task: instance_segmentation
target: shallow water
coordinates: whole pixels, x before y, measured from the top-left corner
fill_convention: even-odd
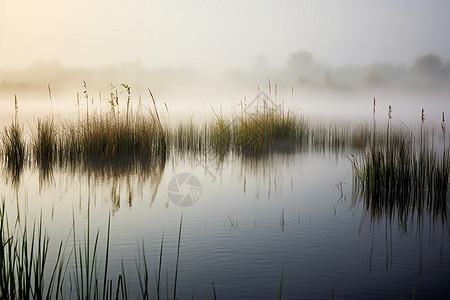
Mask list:
[[[99,165],[85,168],[77,165],[61,169],[40,170],[34,166],[27,166],[19,178],[12,176],[3,166],[0,186],[10,224],[31,224],[41,218],[50,237],[49,267],[55,261],[59,243],[66,240],[71,250],[73,223],[77,241],[82,242],[89,221],[92,249],[95,235],[99,229],[99,269],[103,268],[108,217],[111,216],[109,276],[115,283],[124,265],[131,299],[141,297],[136,267],[142,268],[141,253],[144,244],[149,269],[151,295],[155,295],[161,241],[163,236],[162,297],[173,294],[179,224],[183,215],[177,294],[180,299],[190,298],[195,290],[197,300],[213,294],[213,287],[219,299],[275,299],[283,276],[282,299],[354,298],[379,299],[417,298],[415,299],[450,298],[450,229],[447,218],[448,208],[433,214],[412,210],[406,222],[400,222],[398,216],[405,212],[395,210],[391,216],[379,211],[373,214],[354,193],[350,157],[352,150],[337,154],[326,152],[300,152],[292,154],[275,153],[264,157],[245,158],[232,154],[219,163],[212,155],[197,157],[171,155],[165,164],[159,168],[123,164]],[[450,113],[441,94],[430,96],[435,102],[424,102],[424,96],[377,92],[368,96],[366,92],[347,94],[296,92],[291,104],[289,93],[277,99],[314,122],[372,122],[372,98],[377,97],[376,126],[386,126],[388,104],[393,104],[393,124],[400,127],[411,126],[412,131],[419,126],[421,108],[425,107],[427,129],[440,128],[441,112]],[[19,96],[19,118],[28,133],[39,118],[53,113],[56,118],[76,120],[78,111],[82,116],[87,112],[84,104],[78,109],[75,96],[54,90],[52,108],[45,88],[41,94]],[[208,120],[214,114],[202,101],[162,95],[158,100],[163,123],[175,124],[179,120],[187,120],[189,115],[197,116],[198,123]],[[208,100],[215,110],[227,116],[235,115],[236,104],[243,99],[240,94],[230,92]],[[14,118],[13,94],[1,98],[11,108],[0,112],[0,126],[8,125]],[[91,107],[91,111],[104,112],[109,108],[106,103]],[[73,273],[73,256],[69,263],[68,273]],[[175,204],[181,198],[188,201],[181,206]],[[167,100],[169,115],[161,106]],[[180,182],[183,178],[191,180],[184,185]],[[172,112],[171,107],[178,107],[177,112]]]
[[[58,243],[68,238],[72,224],[76,224],[77,239],[83,242],[83,232],[90,221],[92,245],[96,231],[100,229],[99,260],[103,264],[108,215],[111,215],[111,229],[109,271],[110,277],[115,280],[121,269],[122,262],[127,273],[128,289],[132,298],[139,297],[140,293],[136,270],[143,242],[150,272],[150,285],[154,294],[162,237],[164,233],[162,278],[164,298],[167,285],[171,296],[175,270],[178,232],[181,216],[183,217],[177,292],[180,299],[189,298],[197,287],[197,298],[202,299],[209,292],[211,297],[213,283],[218,299],[276,299],[282,273],[284,281],[282,292],[283,299],[309,298],[366,298],[377,299],[420,298],[445,298],[450,296],[448,277],[450,270],[450,233],[448,224],[427,214],[410,216],[405,227],[399,223],[395,213],[391,216],[371,217],[362,202],[352,196],[352,174],[350,161],[344,154],[310,153],[291,154],[274,154],[268,157],[247,159],[229,155],[222,164],[211,158],[180,158],[172,155],[163,169],[147,172],[124,168],[109,172],[89,170],[55,170],[50,176],[40,177],[39,169],[27,168],[15,185],[3,174],[2,189],[10,222],[20,219],[20,224],[31,223],[41,215],[50,237],[50,261],[55,259]],[[198,180],[177,190],[170,183],[175,176],[184,172]],[[173,193],[186,195],[191,192],[195,205],[181,208],[173,203]],[[342,182],[342,195],[337,187]]]

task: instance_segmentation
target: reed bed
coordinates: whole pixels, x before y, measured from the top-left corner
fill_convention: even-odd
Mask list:
[[[216,153],[218,157],[223,159],[230,151],[232,146],[232,135],[233,131],[232,124],[229,120],[227,120],[222,116],[216,114],[214,120],[209,125],[209,142],[211,150]]]
[[[32,151],[34,156],[34,160],[39,163],[43,164],[48,163],[52,163],[56,158],[57,150],[57,130],[53,121],[53,119],[38,119],[37,130],[33,138]]]
[[[61,157],[71,157],[76,160],[80,158],[84,160],[93,159],[105,159],[109,160],[129,155],[136,156],[145,156],[151,159],[165,159],[166,153],[165,145],[166,133],[160,129],[157,122],[151,117],[145,117],[141,115],[134,115],[126,117],[105,114],[103,115],[91,115],[90,118],[80,122],[68,122],[63,128],[60,141],[61,149]]]
[[[370,145],[372,132],[366,124],[352,124],[332,123],[327,126],[319,123],[317,124],[311,125],[310,134],[309,150],[316,152],[328,152],[340,154],[347,152],[357,153],[365,151],[368,147]]]
[[[4,158],[4,162],[7,168],[14,171],[14,173],[18,172],[22,169],[26,162],[27,154],[27,144],[23,132],[23,127],[18,124],[19,123],[14,122],[10,126],[5,128],[2,137],[2,153]]]
[[[368,142],[366,130],[354,132],[344,126],[332,125],[325,127],[311,124],[306,118],[291,111],[286,111],[276,108],[268,108],[252,113],[241,111],[240,116],[229,119],[216,114],[211,121],[198,125],[193,118],[173,126],[161,123],[154,96],[149,89],[153,105],[145,107],[140,103],[138,110],[134,111],[130,103],[130,86],[123,85],[127,92],[126,111],[119,110],[119,93],[111,93],[110,110],[100,113],[93,109],[85,89],[83,93],[86,97],[86,115],[79,111],[77,120],[67,120],[50,118],[38,119],[36,130],[31,128],[30,142],[25,139],[22,128],[15,119],[12,125],[6,128],[1,138],[1,155],[7,168],[18,174],[27,161],[41,169],[44,177],[48,177],[54,166],[76,168],[81,164],[86,166],[116,163],[120,165],[146,163],[152,165],[163,165],[170,154],[183,154],[206,155],[213,152],[220,160],[232,152],[247,156],[312,149],[316,151],[341,151],[358,143],[359,147],[364,148]],[[18,113],[18,101],[16,97],[16,118]],[[81,101],[78,95],[77,104]]]
[[[207,132],[205,124],[202,126],[195,123],[195,122],[192,118],[186,122],[182,122],[177,125],[174,129],[170,131],[169,138],[169,142],[170,148],[174,150],[174,152],[182,154],[187,153],[196,155],[198,154],[205,153],[206,149]]]
[[[153,106],[144,107],[141,103],[136,113],[131,104],[131,93],[129,85],[123,85],[127,94],[125,111],[119,110],[119,93],[111,93],[110,111],[99,113],[94,109],[87,110],[83,118],[80,113],[76,121],[67,120],[39,119],[29,142],[24,137],[23,130],[18,121],[18,101],[15,97],[16,111],[15,121],[1,134],[1,152],[4,164],[10,176],[18,179],[27,161],[41,169],[43,179],[49,177],[55,165],[73,170],[108,169],[132,168],[145,170],[151,168],[163,169],[168,156],[188,154],[207,156],[213,153],[220,161],[231,153],[247,157],[258,157],[276,152],[291,153],[298,151],[330,152],[340,154],[351,152],[356,157],[352,161],[358,193],[375,199],[416,198],[426,195],[434,199],[446,199],[448,187],[448,150],[438,154],[430,145],[436,133],[429,134],[425,129],[423,113],[420,133],[414,133],[403,128],[393,128],[390,123],[392,111],[390,107],[386,130],[377,132],[366,124],[328,124],[312,123],[304,116],[277,106],[270,107],[264,101],[264,108],[252,112],[242,109],[239,115],[229,119],[217,114],[208,122],[197,124],[193,118],[173,126],[161,123],[154,95],[149,91]],[[442,129],[444,150],[446,146],[445,119],[443,114]],[[86,107],[90,102],[85,89]]]
[[[309,124],[305,119],[290,112],[284,113],[274,109],[269,109],[259,113],[247,115],[242,115],[238,120],[233,123],[232,132],[233,149],[240,153],[249,154],[253,154],[264,153],[272,151],[280,151],[294,149],[298,146],[303,146],[308,144],[309,134]]]
[[[448,223],[449,179],[450,164],[449,149],[444,148],[438,151],[425,142],[429,137],[425,136],[425,132],[422,125],[417,139],[414,133],[401,128],[392,130],[389,120],[386,130],[381,136],[374,135],[371,147],[360,157],[352,156],[354,187],[354,198],[363,200],[366,209],[371,218],[375,220],[387,215],[390,219],[397,217],[400,227],[406,228],[407,222],[413,216],[422,216],[425,212],[435,219],[439,219],[444,223]]]
[[[419,134],[401,128],[391,128],[391,108],[386,129],[378,133],[363,124],[352,125],[348,124],[312,124],[308,119],[291,111],[266,108],[255,113],[246,113],[242,110],[239,117],[228,119],[216,114],[212,121],[202,124],[196,124],[193,119],[173,127],[161,123],[153,94],[149,91],[154,107],[134,112],[130,103],[130,87],[123,85],[127,92],[126,110],[122,115],[118,108],[118,95],[112,93],[110,112],[98,113],[94,110],[75,121],[47,119],[40,119],[28,143],[17,120],[18,107],[16,98],[16,118],[10,126],[5,128],[1,138],[1,154],[5,168],[17,180],[29,160],[48,176],[55,166],[86,172],[119,173],[130,169],[138,173],[144,170],[160,181],[168,155],[181,154],[208,155],[212,152],[222,159],[231,152],[250,158],[277,152],[316,151],[337,153],[350,152],[353,169],[354,199],[361,199],[373,220],[384,216],[397,217],[402,228],[412,216],[427,213],[445,223],[449,222],[448,213],[450,158],[450,151],[447,147],[444,115],[442,125],[443,149],[438,150],[429,144],[433,137],[425,129],[423,115]],[[60,243],[56,263],[48,269],[47,258],[49,239],[42,227],[42,223],[28,231],[26,225],[22,228],[16,223],[13,227],[8,223],[4,204],[0,209],[0,235],[2,243],[0,249],[0,298],[39,298],[60,297],[69,285],[76,298],[119,298],[126,299],[128,295],[125,271],[111,279],[108,269],[110,234],[110,225],[108,221],[106,244],[102,270],[98,251],[99,231],[91,238],[89,226],[81,242],[76,239],[74,223],[72,249],[66,250],[67,243]],[[149,274],[144,246],[142,246],[137,272],[143,298],[161,298],[161,269],[163,254],[163,237],[161,241],[160,261],[155,291],[150,291]],[[180,223],[173,296],[176,300],[182,221]],[[285,279],[282,271],[278,295],[280,299]],[[73,260],[74,269],[68,272],[68,260]],[[85,91],[87,106],[89,100]]]
[[[14,187],[19,187],[22,173],[27,163],[28,155],[28,146],[24,137],[23,128],[19,123],[15,121],[9,127],[5,127],[3,134],[1,136],[1,155],[3,164],[2,173],[5,177],[7,182],[10,181]]]
[[[41,181],[48,181],[51,179],[53,172],[53,167],[57,161],[58,145],[58,136],[57,138],[58,131],[55,127],[53,119],[47,119],[39,119],[37,126],[37,131],[33,133],[31,149],[33,160],[39,171]]]
[[[19,223],[10,224],[6,213],[4,199],[0,209],[0,299],[125,299],[136,297],[136,293],[132,294],[127,284],[127,277],[134,274],[125,271],[123,264],[120,274],[110,274],[110,265],[109,258],[111,238],[111,222],[109,217],[107,227],[103,254],[100,249],[100,233],[99,229],[92,235],[90,225],[90,218],[88,213],[86,230],[81,241],[76,233],[75,220],[66,240],[59,243],[56,260],[50,265],[48,258],[50,239],[43,226],[41,217],[38,224],[33,224],[30,232],[26,223],[21,227]],[[140,291],[139,299],[178,299],[178,290],[180,254],[180,248],[182,236],[183,216],[181,216],[178,234],[173,281],[169,291],[168,273],[164,284],[162,278],[162,272],[164,261],[164,235],[162,235],[154,286],[151,282],[151,271],[148,267],[147,254],[143,242],[138,254],[135,272],[139,282],[140,289],[132,288],[136,292]],[[194,289],[190,299],[195,299],[197,289]],[[216,299],[216,292],[213,284],[213,298]],[[200,298],[209,299],[209,292],[204,296]],[[281,294],[282,283],[277,293]],[[68,243],[71,238],[72,244]]]
[[[49,239],[43,228],[42,221],[38,225],[34,224],[30,234],[26,224],[22,229],[17,223],[11,228],[6,216],[4,200],[0,209],[0,238],[1,242],[0,253],[0,298],[5,299],[38,299],[49,298],[55,286],[55,282],[57,275],[57,265],[59,264],[60,254],[57,258],[55,268],[52,270],[49,282],[45,282],[44,278],[46,267]]]

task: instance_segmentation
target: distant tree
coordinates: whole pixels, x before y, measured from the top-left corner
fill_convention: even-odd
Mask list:
[[[298,51],[298,52],[291,54],[288,60],[287,64],[289,69],[292,69],[297,70],[305,68],[309,69],[314,63],[314,57],[310,52],[304,51]]]
[[[444,65],[441,58],[439,56],[430,53],[430,54],[423,55],[419,57],[415,60],[414,67],[414,69],[421,73],[430,74],[437,73],[442,71]]]
[[[443,69],[443,72],[445,76],[450,77],[450,59],[445,65]]]
[[[256,71],[260,71],[264,70],[264,71],[268,69],[268,62],[267,58],[264,54],[260,54],[253,62],[252,64],[252,68]]]
[[[315,60],[313,55],[306,51],[298,51],[298,52],[291,54],[287,62],[287,69],[290,75],[299,80],[303,83],[321,83],[324,79],[323,75],[326,71],[323,65]]]
[[[368,85],[397,85],[403,83],[406,77],[406,69],[402,66],[389,63],[382,63],[376,62],[367,67],[367,70],[365,76],[364,83]]]

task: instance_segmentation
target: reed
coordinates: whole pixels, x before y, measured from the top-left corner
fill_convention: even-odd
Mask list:
[[[333,153],[344,153],[345,151],[360,152],[366,150],[371,140],[372,133],[366,124],[362,123],[358,124],[336,123],[332,123],[327,126],[325,124],[317,123],[312,125],[311,124],[310,135],[309,150],[317,152],[323,152],[327,151]]]
[[[39,119],[36,132],[32,138],[32,151],[34,159],[38,166],[42,170],[49,170],[53,165],[57,158],[58,146],[57,130],[55,127],[53,119]]]
[[[309,132],[309,124],[305,119],[290,112],[284,113],[274,109],[268,109],[263,111],[247,115],[242,113],[240,118],[233,123],[232,137],[233,147],[236,152],[247,154],[252,154],[263,153],[273,151],[289,151],[294,149],[299,146],[308,144]]]
[[[417,213],[427,212],[435,218],[441,218],[442,222],[448,222],[447,209],[450,164],[449,159],[449,150],[444,148],[441,154],[424,142],[428,138],[423,124],[424,115],[422,110],[420,133],[420,138],[416,139],[413,132],[402,129],[393,129],[390,123],[392,110],[390,106],[387,126],[385,135],[382,140],[386,143],[375,143],[359,158],[353,156],[352,160],[354,184],[354,197],[364,200],[364,204],[372,219],[378,219],[384,216],[397,217],[400,227],[405,229],[408,220]]]
[[[19,108],[18,99],[15,95],[14,103],[15,111],[14,120],[9,127],[5,127],[3,133],[0,137],[1,143],[1,149],[0,151],[6,168],[10,173],[11,177],[16,178],[20,177],[22,171],[25,163],[27,151],[27,147],[23,132],[23,127],[19,123],[18,116]]]
[[[217,114],[211,121],[199,125],[192,118],[175,126],[162,124],[152,90],[148,90],[152,105],[148,105],[146,110],[141,110],[142,100],[138,111],[134,112],[131,106],[131,87],[122,83],[127,94],[126,111],[123,115],[119,109],[119,98],[117,89],[112,86],[109,112],[99,113],[94,109],[87,109],[84,118],[80,114],[76,121],[45,119],[39,119],[31,137],[31,143],[27,144],[18,121],[18,101],[15,97],[15,120],[1,135],[1,154],[8,173],[17,181],[27,160],[37,165],[45,179],[49,177],[55,164],[73,170],[117,170],[130,168],[135,170],[162,169],[169,154],[209,155],[212,151],[221,162],[230,153],[246,156],[258,156],[277,152],[290,153],[301,150],[341,153],[349,151],[357,156],[360,161],[352,160],[358,188],[376,198],[382,195],[387,198],[407,194],[406,189],[415,196],[429,194],[436,198],[443,198],[447,189],[446,180],[448,172],[448,151],[441,154],[427,147],[430,139],[424,125],[425,113],[421,113],[420,137],[416,139],[413,132],[393,128],[391,122],[392,106],[389,106],[388,121],[385,132],[375,132],[375,98],[373,112],[373,130],[364,124],[313,124],[303,116],[277,107],[270,108],[264,100],[264,107],[260,108],[256,102],[256,112],[245,111],[243,104],[239,116],[229,119]],[[441,125],[444,149],[447,143],[446,138],[445,116],[443,114]],[[89,105],[87,85],[83,82],[85,101]],[[79,94],[76,103],[80,105]],[[270,82],[268,87],[270,95],[271,86]],[[51,91],[49,87],[49,95],[51,100]]]
[[[190,120],[186,122],[179,123],[171,132],[170,144],[172,145],[173,150],[179,153],[188,153],[196,155],[199,154],[204,153],[206,149],[206,145],[205,141],[207,137],[206,129],[205,126],[200,126],[196,124],[192,117]]]
[[[332,124],[328,126],[312,124],[304,117],[290,110],[286,111],[277,106],[272,108],[264,101],[264,108],[259,108],[257,103],[256,112],[251,113],[242,107],[239,117],[228,119],[217,113],[212,121],[197,125],[192,116],[188,121],[172,126],[162,123],[156,105],[156,100],[151,90],[148,90],[152,105],[146,106],[147,110],[143,110],[142,99],[138,110],[134,112],[131,106],[131,87],[125,84],[121,85],[127,93],[124,115],[120,112],[118,90],[112,85],[109,103],[112,110],[99,114],[90,104],[86,82],[83,82],[83,93],[86,103],[86,114],[80,114],[80,94],[77,94],[78,118],[74,121],[69,120],[39,119],[29,149],[17,120],[18,102],[16,97],[16,117],[14,122],[2,136],[2,156],[10,169],[20,170],[23,166],[28,150],[33,154],[31,159],[48,177],[54,164],[64,167],[72,167],[82,165],[95,167],[100,162],[114,162],[130,164],[149,162],[163,165],[169,154],[173,153],[180,154],[206,155],[211,152],[216,155],[219,161],[232,152],[239,154],[256,156],[276,152],[291,152],[308,148],[317,151],[325,151],[342,152],[349,148],[365,149],[369,139],[369,130],[362,126],[352,130],[352,126]],[[51,89],[48,94],[51,100]]]
[[[280,281],[276,300],[281,300],[282,296],[282,290],[285,283],[284,272],[284,266],[281,272]]]
[[[49,243],[49,238],[43,227],[41,217],[37,228],[34,223],[30,234],[28,231],[26,223],[22,229],[17,222],[11,230],[6,214],[4,199],[0,208],[0,238],[1,242],[0,253],[0,298],[5,299],[12,299],[16,298],[21,299],[37,299],[50,298],[53,292],[54,288],[59,289],[55,284],[54,279],[58,269],[58,266],[62,264],[61,255],[62,251],[62,247],[60,246],[55,264],[48,284],[45,280],[47,258]],[[58,279],[57,284],[61,284],[61,278],[58,274]]]
[[[6,213],[4,200],[0,209],[0,237],[1,241],[0,254],[0,299],[43,299],[72,297],[72,287],[75,287],[76,298],[81,299],[113,299],[112,280],[108,279],[108,267],[110,235],[110,219],[108,223],[108,231],[106,241],[106,252],[104,261],[103,286],[98,283],[102,279],[98,271],[98,240],[99,234],[97,230],[93,247],[91,249],[88,217],[88,227],[83,244],[77,242],[75,236],[75,226],[72,227],[74,243],[68,259],[65,258],[67,242],[60,242],[56,259],[52,268],[48,271],[47,258],[50,238],[44,230],[41,216],[38,226],[34,223],[30,234],[26,224],[21,228],[17,222],[11,231]],[[122,299],[128,298],[124,292],[124,275],[120,274],[118,278],[116,296],[122,287]],[[65,281],[70,258],[74,258],[74,266],[73,273],[69,274],[69,282]]]
[[[232,127],[231,123],[222,116],[216,114],[213,122],[209,124],[209,133],[208,137],[210,146],[213,152],[217,154],[219,158],[223,158],[231,149],[232,144]]]
[[[5,201],[3,200],[0,210],[0,299],[58,299],[62,298],[91,299],[128,299],[129,295],[126,278],[126,273],[122,262],[121,274],[111,276],[109,272],[109,257],[111,230],[111,218],[108,219],[107,232],[105,240],[105,252],[103,258],[100,254],[99,245],[100,238],[99,229],[92,237],[90,225],[90,214],[88,213],[86,229],[81,240],[78,239],[74,217],[72,227],[65,242],[60,241],[56,259],[52,267],[48,263],[48,253],[50,242],[50,238],[44,229],[41,215],[38,225],[34,224],[30,234],[26,223],[21,228],[17,222],[11,229],[9,220],[6,215]],[[168,280],[166,280],[166,295],[163,295],[162,273],[164,248],[164,234],[161,239],[158,268],[156,272],[156,287],[153,292],[150,288],[150,271],[148,267],[147,258],[143,241],[136,267],[136,271],[141,289],[140,299],[154,299],[169,298],[169,287]],[[178,234],[173,286],[173,300],[178,299],[178,283],[180,275],[179,269],[183,220],[183,215],[181,215]],[[285,282],[283,269],[276,299],[281,299],[281,292]],[[216,290],[212,283],[213,299],[217,299]],[[74,243],[67,249],[68,241],[71,237]],[[194,299],[198,289],[194,289],[190,299]],[[203,299],[208,299],[209,291]]]
[[[108,114],[99,115],[94,113],[87,122],[86,120],[80,124],[76,122],[67,122],[62,128],[62,132],[59,142],[59,153],[60,160],[79,161],[80,159],[84,161],[101,159],[105,160],[118,159],[125,157],[145,157],[151,160],[165,160],[166,156],[166,132],[161,130],[161,128],[152,116],[137,115],[131,115],[127,117],[123,117],[118,115]]]
[[[322,124],[315,124],[312,129],[311,131],[310,138],[310,146],[314,151],[325,152],[328,148],[329,143],[328,140],[329,136],[327,127]]]
[[[2,150],[4,162],[6,165],[7,169],[11,170],[15,174],[20,173],[23,168],[25,163],[27,150],[27,146],[26,142],[24,138],[23,129],[18,122],[13,122],[10,126],[5,128],[2,137],[1,135],[2,145]]]

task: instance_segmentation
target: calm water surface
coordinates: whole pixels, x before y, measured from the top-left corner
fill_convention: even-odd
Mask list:
[[[220,164],[212,157],[180,157],[171,155],[165,165],[159,168],[119,165],[55,169],[45,172],[34,167],[27,167],[19,178],[11,178],[7,169],[2,172],[1,189],[10,223],[31,224],[41,217],[50,237],[49,267],[55,259],[59,242],[68,240],[69,250],[72,242],[71,230],[74,222],[78,241],[82,241],[89,220],[92,246],[95,234],[99,230],[99,269],[103,266],[108,217],[111,216],[110,263],[110,277],[115,281],[123,266],[127,274],[128,288],[131,298],[139,298],[140,294],[136,265],[143,267],[140,260],[143,244],[150,272],[150,284],[154,293],[162,236],[164,240],[162,276],[164,298],[167,288],[172,296],[175,270],[179,223],[183,215],[177,295],[186,300],[197,288],[196,299],[203,299],[208,292],[211,297],[213,282],[218,299],[276,299],[281,277],[284,281],[282,292],[283,299],[350,299],[450,299],[450,225],[441,218],[448,215],[447,206],[433,215],[412,210],[405,222],[399,222],[398,214],[405,215],[404,211],[394,211],[390,216],[382,212],[372,212],[353,194],[350,151],[341,154],[319,153],[274,154],[267,157],[247,159],[230,155]],[[415,99],[380,95],[378,99],[377,124],[386,122],[388,104],[394,103],[394,123],[417,124],[424,104],[429,124],[439,124],[442,110],[448,114],[448,107]],[[372,120],[372,100],[353,102],[349,106],[333,100],[312,101],[308,95],[296,95],[294,106],[313,119],[340,119],[339,115],[355,115],[364,120]],[[21,122],[28,132],[37,119],[36,110],[47,117],[51,109],[21,95],[19,101]],[[57,118],[72,115],[76,107],[73,97],[70,107],[59,102],[55,91],[53,107]],[[195,205],[184,207],[174,205],[174,193],[179,196],[192,195]],[[3,125],[8,125],[14,117],[13,100],[10,96],[9,109],[1,113]],[[194,180],[174,190],[173,179],[180,174],[188,174]],[[161,108],[163,122],[173,122],[177,115],[166,116]],[[205,105],[201,104],[195,115],[204,117]],[[227,93],[214,107],[222,107],[222,101],[229,101]],[[168,99],[169,107],[178,106]],[[329,114],[322,112],[325,105]],[[235,103],[242,99],[236,95]],[[342,193],[338,188],[342,182]]]
[[[180,299],[189,298],[197,287],[197,298],[202,300],[214,285],[218,299],[276,299],[282,273],[284,278],[283,299],[354,298],[384,299],[415,298],[450,298],[450,236],[448,224],[427,215],[411,214],[405,224],[399,222],[395,211],[392,216],[372,217],[362,203],[352,195],[352,173],[350,160],[343,154],[299,153],[294,154],[274,154],[269,157],[257,159],[246,159],[230,156],[220,165],[213,158],[207,159],[170,157],[164,168],[156,170],[135,170],[128,168],[89,170],[56,170],[45,176],[36,169],[27,168],[18,181],[13,181],[4,172],[2,186],[9,220],[31,223],[41,215],[50,237],[50,261],[55,259],[58,243],[67,239],[74,220],[77,234],[81,242],[89,218],[92,236],[100,229],[100,266],[103,262],[108,216],[111,215],[110,276],[115,279],[121,270],[122,261],[128,276],[128,287],[132,298],[139,297],[140,293],[136,271],[143,243],[150,270],[151,286],[155,287],[161,241],[164,233],[163,272],[165,294],[167,284],[171,295],[175,268],[179,222],[183,214],[183,222],[180,255],[178,294]],[[179,186],[178,194],[186,195],[192,191],[196,203],[188,207],[179,207],[171,201],[174,190],[170,183],[175,175],[186,173],[198,179],[199,185]],[[335,185],[342,182],[342,194]]]

